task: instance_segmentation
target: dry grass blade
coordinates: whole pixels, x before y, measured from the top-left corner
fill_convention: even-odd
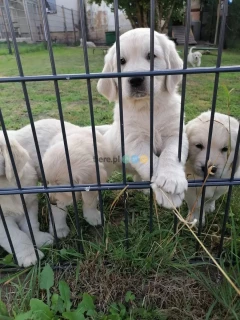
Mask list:
[[[110,208],[110,212],[111,214],[116,204],[121,196],[126,190],[129,186],[128,184],[125,188],[120,191],[112,203]]]
[[[183,224],[186,225],[188,229],[192,234],[197,241],[207,254],[214,263],[218,269],[229,283],[232,286],[239,296],[240,296],[240,288],[238,288],[232,280],[222,268],[215,259],[195,233],[192,229],[192,228],[197,221],[190,223],[184,219],[175,206],[173,209],[173,211],[174,213]],[[170,199],[167,197],[166,193],[164,193],[169,202],[172,203]],[[163,190],[162,192],[164,192]]]
[[[32,268],[31,267],[24,269],[25,270],[18,272],[20,273],[15,274],[5,282],[4,281],[3,285],[7,285],[11,283],[15,278],[20,276],[27,272]]]

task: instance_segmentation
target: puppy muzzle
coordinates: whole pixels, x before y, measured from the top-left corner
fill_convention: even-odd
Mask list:
[[[208,172],[209,176],[214,176],[217,172],[217,166],[213,165],[208,165],[207,174]],[[201,167],[203,174],[205,171],[205,166],[203,166]]]
[[[147,92],[146,94],[145,81],[145,77],[132,77],[128,79],[128,84],[129,82],[131,95],[133,97],[140,98],[146,96]]]

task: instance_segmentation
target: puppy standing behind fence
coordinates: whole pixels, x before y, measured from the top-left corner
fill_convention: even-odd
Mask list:
[[[26,267],[37,262],[36,256],[30,236],[29,230],[23,209],[21,200],[19,195],[0,195],[0,202],[6,221],[17,257],[19,265]],[[32,126],[28,125],[18,130],[14,131],[9,130],[8,135],[20,180],[22,187],[32,186],[36,186],[38,181],[41,177],[40,169],[33,137],[31,127]],[[70,149],[77,152],[81,146],[86,148],[78,159],[73,158],[74,178],[80,183],[93,183],[97,180],[92,181],[92,177],[96,171],[92,151],[92,138],[88,137],[90,129],[84,129],[89,131],[80,133],[86,134],[86,139],[81,143],[82,136],[79,137],[79,127],[65,121],[66,133],[78,132],[78,135],[70,137]],[[62,139],[62,133],[60,121],[55,119],[44,119],[35,122],[35,127],[42,160],[47,150],[52,154],[52,162],[57,153],[53,153],[61,145],[61,153],[56,161],[60,161],[60,155],[62,162],[66,159]],[[53,241],[53,230],[51,223],[49,227],[50,234],[39,231],[38,214],[38,204],[37,195],[29,194],[24,196],[35,240],[38,247],[40,247],[44,244],[51,244]],[[1,188],[9,188],[16,187],[15,177],[13,172],[4,137],[0,136],[0,184]],[[100,215],[96,208],[97,202],[96,192],[85,192],[84,199],[86,198],[84,214],[89,223],[96,224],[101,224]],[[53,215],[58,238],[66,237],[69,231],[66,221],[67,212],[54,205],[50,205]],[[0,220],[0,245],[11,254],[10,247],[1,218]],[[101,134],[96,133],[100,146],[99,156],[103,155],[103,150],[107,150],[107,144],[101,140]],[[52,175],[58,169],[59,176],[68,174],[65,163],[62,169],[57,166],[52,168]],[[99,163],[101,181],[106,181],[106,172],[101,170],[101,166],[106,165]],[[111,162],[107,162],[107,168],[111,172]],[[81,160],[82,161],[78,169],[75,162]],[[55,149],[49,147],[58,142]],[[112,159],[110,154],[106,152],[108,159]],[[39,251],[40,260],[43,256],[43,253]],[[101,126],[100,129],[106,131],[105,126]],[[85,151],[91,149],[88,155]],[[66,197],[69,202],[69,194]],[[82,172],[82,178],[81,180],[80,171]],[[49,169],[49,162],[48,165],[46,169]]]
[[[191,47],[187,58],[188,63],[193,67],[200,67],[201,65],[201,59],[202,55],[201,52],[197,51],[193,52],[191,51],[196,47]]]
[[[0,195],[0,202],[7,226],[13,245],[15,251],[19,266],[27,267],[37,262],[37,258],[35,252],[30,236],[30,234],[23,206],[19,195]],[[36,186],[38,180],[36,171],[34,167],[27,151],[18,143],[16,139],[9,138],[9,141],[13,155],[19,177],[22,187]],[[50,244],[53,242],[53,238],[50,234],[39,230],[38,213],[38,200],[36,194],[28,194],[24,196],[33,232],[37,247],[39,248],[45,244]],[[1,188],[15,188],[17,187],[12,165],[4,137],[1,133],[0,140],[0,184]],[[2,221],[0,218],[0,244],[7,252],[11,253],[11,249],[8,240]],[[42,252],[38,250],[40,260],[44,256]]]
[[[61,128],[61,124],[59,120],[53,119],[44,119],[35,122],[35,126],[41,155],[42,159],[46,151],[49,147],[51,142],[54,137],[62,132]],[[16,131],[8,131],[8,135],[12,137],[17,140],[22,147],[26,149],[31,158],[31,162],[36,171],[37,171],[38,177],[41,181],[41,173],[40,169],[34,141],[31,127],[32,126],[28,125]],[[69,229],[66,223],[66,217],[67,213],[63,210],[61,210],[55,206],[51,206],[52,211],[54,218],[57,235],[59,238],[66,237],[69,232]],[[65,130],[67,131],[78,127],[70,123],[65,122]],[[52,225],[50,222],[49,232],[53,235],[53,230]]]
[[[77,128],[67,132],[68,148],[70,157],[71,167],[74,184],[92,184],[97,183],[96,169],[91,128]],[[61,133],[53,139],[49,148],[46,152],[43,158],[43,162],[46,178],[50,185],[65,185],[69,184],[69,175],[67,166],[64,146]],[[79,201],[81,193],[82,194],[83,208],[83,215],[86,221],[93,226],[101,224],[101,213],[97,210],[98,196],[98,191],[85,191],[83,192],[75,192],[76,198]],[[96,138],[98,153],[100,179],[101,183],[105,183],[112,170],[112,160],[110,149],[102,134],[96,131]],[[66,192],[64,193],[51,193],[50,198],[51,203],[66,211],[66,206],[72,204],[72,196],[71,192]]]
[[[215,178],[230,178],[231,174],[231,168],[235,150],[239,124],[237,120],[232,117],[222,114],[216,112],[214,118],[212,139],[209,159],[208,164],[208,168],[210,172],[208,179]],[[190,179],[202,180],[204,176],[206,155],[210,117],[210,111],[204,113],[187,123],[186,129],[189,141],[189,157],[186,166],[186,174],[189,180]],[[185,199],[188,205],[189,214],[188,218],[191,222],[195,219],[199,220],[201,201],[201,188],[196,188],[190,187],[186,193]],[[215,201],[228,190],[228,186],[208,186],[206,188],[203,218],[203,226],[205,223],[205,212],[213,212],[215,209]],[[240,162],[239,155],[236,170],[239,168]],[[240,172],[236,173],[239,175]]]
[[[122,88],[125,146],[125,155],[136,160],[126,164],[126,169],[135,175],[138,180],[152,181],[152,187],[155,192],[157,202],[168,208],[180,206],[184,197],[184,193],[187,188],[187,182],[184,171],[184,167],[188,151],[188,143],[185,131],[183,131],[182,148],[182,162],[178,161],[179,126],[180,120],[180,97],[177,93],[177,87],[181,79],[181,75],[154,76],[154,131],[153,176],[150,176],[150,76],[135,76],[121,78]],[[128,72],[150,71],[150,28],[138,28],[127,32],[120,37],[120,52],[121,71]],[[117,79],[99,79],[97,90],[110,101],[115,101],[114,116],[114,121],[109,130],[105,133],[105,137],[110,141],[114,157],[120,157],[121,153],[120,124],[118,100],[119,96]],[[165,69],[181,69],[183,64],[176,50],[174,43],[168,39],[165,35],[154,32],[154,70]],[[116,49],[115,43],[109,50],[105,58],[104,72],[117,72]]]

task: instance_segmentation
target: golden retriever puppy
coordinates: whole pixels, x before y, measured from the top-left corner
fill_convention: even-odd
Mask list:
[[[202,53],[198,51],[192,52],[192,50],[196,47],[191,47],[191,48],[188,55],[187,60],[189,64],[193,67],[200,67],[201,65],[201,63]]]
[[[38,142],[42,159],[47,149],[51,146],[51,142],[57,135],[62,134],[61,124],[59,120],[55,119],[42,119],[34,123],[38,141]],[[31,157],[31,161],[33,166],[37,172],[39,181],[41,178],[40,168],[37,155],[36,148],[33,137],[32,130],[30,125],[27,125],[22,128],[18,130],[13,130],[8,131],[8,135],[12,137],[17,140],[22,147],[26,150]],[[51,206],[52,211],[55,223],[56,231],[58,238],[66,237],[69,232],[69,229],[66,223],[62,223],[66,218],[66,213],[60,209],[55,206]],[[67,122],[64,122],[66,131],[74,129],[79,127]],[[53,228],[50,222],[49,231],[53,236]]]
[[[34,123],[38,141],[41,157],[43,158],[46,152],[53,144],[57,139],[62,139],[62,133],[61,124],[59,120],[55,119],[42,119]],[[20,145],[26,150],[31,157],[31,162],[37,173],[38,180],[41,180],[40,168],[36,151],[36,147],[34,141],[31,126],[27,125],[22,128],[18,130],[9,130],[8,135],[17,140]],[[55,205],[51,205],[51,209],[53,214],[57,235],[58,238],[62,238],[67,236],[69,232],[69,229],[66,223],[66,219],[67,211],[60,209]],[[64,122],[66,133],[72,130],[78,130],[79,127],[68,122]],[[104,132],[107,130],[108,126],[97,126],[96,129]],[[50,222],[49,230],[50,234],[54,235],[52,225]]]
[[[97,183],[95,160],[94,153],[92,136],[92,132],[90,128],[78,128],[67,132],[67,137],[72,173],[74,184],[93,184]],[[43,162],[46,178],[50,185],[70,185],[64,145],[60,134],[52,140],[50,148],[46,152],[43,158]],[[101,224],[101,217],[100,213],[97,209],[98,199],[98,191],[85,191],[83,192],[76,192],[76,197],[78,201],[82,193],[83,209],[83,216],[88,223],[94,226]],[[99,162],[99,166],[101,183],[105,182],[110,174],[112,165],[112,160],[110,148],[102,135],[97,130],[96,132],[97,143]],[[50,193],[50,202],[66,212],[66,206],[72,203],[72,192],[65,192],[63,193]],[[64,228],[65,219],[61,222]]]
[[[22,202],[19,195],[0,195],[0,203],[10,235],[15,251],[19,266],[27,267],[36,263],[37,259],[33,245],[30,236],[30,234]],[[38,180],[36,171],[34,167],[27,151],[18,143],[16,139],[10,138],[9,139],[10,144],[17,170],[22,187],[36,186]],[[53,238],[50,234],[39,230],[38,215],[38,200],[36,194],[28,194],[24,196],[36,244],[39,248],[45,244],[50,244],[53,242]],[[0,189],[16,188],[17,186],[10,158],[4,137],[1,134],[0,139]],[[4,228],[2,219],[0,217],[0,244],[7,252],[11,253],[11,250],[6,233]],[[45,255],[40,251],[38,250],[40,260]]]
[[[121,168],[121,161],[125,161],[127,170],[140,180],[151,181],[152,187],[155,192],[157,202],[167,208],[177,207],[181,205],[187,186],[187,182],[184,171],[184,167],[188,151],[188,142],[185,131],[183,132],[182,161],[178,161],[178,151],[180,108],[180,97],[176,90],[181,79],[181,75],[154,76],[154,129],[153,176],[150,178],[150,76],[125,77],[121,79],[122,85],[123,110],[125,142],[125,159],[121,159],[121,146],[120,129],[118,79],[114,78],[103,78],[98,81],[97,90],[110,101],[115,101],[114,116],[114,121],[109,130],[105,133],[105,137],[110,143],[114,156],[121,160],[117,164],[119,169]],[[150,28],[139,28],[129,31],[120,36],[121,72],[128,72],[150,71]],[[175,48],[175,44],[162,34],[154,31],[154,70],[181,69],[183,64]],[[117,72],[116,49],[115,43],[109,50],[106,56],[103,72]]]
[[[230,178],[231,174],[231,169],[236,145],[239,123],[236,119],[227,115],[216,112],[214,118],[212,139],[208,167],[210,173],[208,179]],[[189,142],[189,155],[186,166],[186,174],[188,179],[202,180],[204,177],[207,145],[211,111],[203,113],[196,118],[188,122],[186,129]],[[188,220],[192,221],[195,219],[199,220],[201,200],[201,188],[197,188],[189,187],[185,199],[187,203],[189,212]],[[208,186],[206,189],[203,218],[203,226],[205,222],[205,212],[213,212],[215,209],[215,201],[228,190],[228,186]],[[239,158],[238,161],[236,171],[239,167]]]

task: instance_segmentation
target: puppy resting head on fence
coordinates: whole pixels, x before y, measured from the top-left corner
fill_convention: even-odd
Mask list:
[[[157,202],[168,208],[179,206],[184,198],[184,192],[187,187],[187,182],[185,177],[184,168],[188,150],[188,142],[183,127],[182,162],[178,160],[180,105],[180,97],[177,93],[177,88],[182,76],[178,74],[154,76],[153,94],[154,98],[154,126],[153,149],[153,173],[150,178],[150,97],[151,93],[150,86],[150,76],[146,75],[141,76],[132,74],[121,79],[122,85],[125,149],[126,170],[136,176],[138,180],[151,181],[152,187],[155,192]],[[150,28],[138,28],[129,31],[120,36],[120,63],[122,72],[150,72]],[[103,78],[98,81],[97,90],[109,100],[115,102],[114,117],[114,122],[109,131],[105,134],[112,147],[113,153],[116,158],[121,158],[121,146],[120,119],[118,101],[119,95],[118,78]],[[176,50],[175,44],[164,35],[154,31],[154,70],[182,69],[183,63]],[[117,72],[117,62],[116,43],[109,50],[105,58],[103,73]],[[121,161],[117,166],[121,168]]]
[[[222,114],[216,112],[214,117],[212,139],[207,171],[208,173],[208,179],[230,178],[231,174],[234,155],[239,125],[238,121],[232,117]],[[203,113],[198,117],[188,122],[186,129],[189,141],[189,155],[186,167],[186,173],[189,179],[195,179],[199,180],[204,178],[206,156],[211,112],[209,111]],[[199,219],[199,215],[201,200],[201,188],[189,188],[186,194],[186,200],[188,204],[190,215],[189,214],[190,220]],[[226,192],[227,187],[223,186],[219,187],[210,186],[206,188],[205,207],[205,212],[212,212],[215,208],[215,202],[220,196]],[[238,158],[236,170],[238,169],[240,163]]]
[[[209,178],[213,177],[214,178],[228,177],[231,172],[231,167],[233,160],[239,124],[237,120],[232,117],[222,114],[216,112],[214,118],[212,138],[210,151],[210,155],[208,163],[208,167],[213,167]],[[191,166],[193,175],[203,178],[204,174],[209,128],[211,112],[209,111],[203,113],[198,117],[188,122],[186,129],[189,141],[189,156],[187,164]]]
[[[136,28],[121,35],[120,40],[120,54],[121,72],[133,72],[150,71],[150,29],[146,28]],[[183,64],[176,50],[173,42],[169,40],[166,36],[157,32],[154,32],[154,70],[167,69],[177,69],[182,68]],[[150,93],[150,76],[138,76],[136,77],[126,77],[122,78],[122,95],[123,99],[128,100],[149,99]],[[154,95],[158,98],[165,89],[170,93],[174,92],[178,83],[181,81],[182,75],[170,75],[168,76],[158,76],[154,77]],[[110,101],[118,101],[118,78],[105,79],[100,79],[97,86],[99,92],[103,95]],[[117,64],[116,45],[114,44],[109,50],[105,58],[105,64],[102,72],[117,72]]]

